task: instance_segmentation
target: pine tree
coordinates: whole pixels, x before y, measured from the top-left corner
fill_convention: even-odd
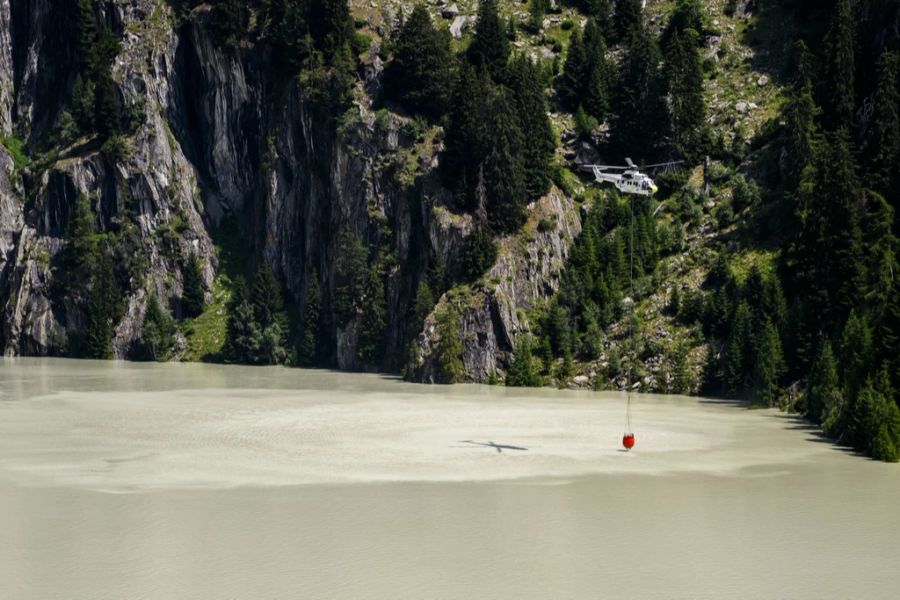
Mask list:
[[[676,147],[682,155],[694,158],[706,152],[710,135],[706,122],[706,110],[703,95],[703,78],[700,57],[696,41],[697,33],[692,28],[681,31],[675,30],[669,39],[666,51],[666,70],[669,92],[668,96],[671,129]]]
[[[699,34],[703,32],[704,28],[705,15],[700,0],[678,0],[678,3],[670,16],[665,29],[662,34],[660,41],[661,46],[668,47],[672,37],[679,35],[683,36],[686,31],[692,30],[698,34],[691,39],[692,43],[698,47],[702,45],[702,40]]]
[[[307,367],[316,366],[321,358],[322,335],[320,330],[321,308],[321,297],[317,274],[313,272],[310,276],[310,281],[305,300],[302,316],[302,329],[297,349],[298,363],[302,366]]]
[[[609,109],[609,68],[606,53],[606,43],[600,28],[596,20],[589,18],[584,33],[585,75],[579,95],[586,111],[599,122],[603,122],[607,117]]]
[[[234,362],[252,364],[257,361],[262,343],[262,334],[243,280],[239,279],[235,284],[227,309],[228,319],[227,318],[225,353],[228,359]]]
[[[72,111],[81,131],[92,131],[94,123],[95,105],[94,85],[92,80],[81,74],[75,76],[72,93]]]
[[[81,66],[81,71],[89,79],[98,65],[95,47],[97,34],[97,24],[93,7],[93,0],[77,0],[76,5],[77,9],[76,22],[78,34],[78,49]]]
[[[185,315],[189,317],[194,317],[199,316],[203,312],[205,305],[205,287],[202,270],[199,259],[196,254],[192,254],[182,272],[183,281],[182,308]]]
[[[614,35],[613,20],[613,12],[611,0],[583,0],[583,7],[585,14],[595,19],[605,40],[611,40]]]
[[[802,262],[797,268],[797,274],[815,312],[826,328],[835,328],[858,302],[866,279],[862,239],[860,190],[847,132],[842,129],[827,140],[817,158],[813,182],[805,191],[804,205],[807,211],[803,218],[799,249],[795,251]]]
[[[808,377],[808,386],[806,396],[806,417],[817,423],[821,423],[826,413],[826,409],[840,404],[840,383],[838,377],[837,361],[834,356],[830,342],[826,338],[822,344]]]
[[[668,117],[664,97],[664,83],[658,69],[660,58],[656,44],[647,31],[640,27],[627,40],[620,65],[619,86],[613,97],[612,140],[616,146],[636,159],[642,159],[650,155],[656,141],[665,135],[668,127]]]
[[[403,104],[413,111],[439,118],[447,109],[452,76],[449,32],[445,29],[435,27],[427,10],[422,4],[417,4],[408,18],[401,26],[396,40],[393,44],[393,58],[385,69],[385,89],[388,96]]]
[[[460,315],[455,307],[449,305],[436,312],[436,329],[438,336],[437,346],[435,350],[435,356],[438,369],[435,383],[450,384],[455,383],[461,380],[465,373],[465,367],[462,360],[463,349],[460,339]]]
[[[900,387],[900,337],[900,284],[895,280],[892,290],[884,307],[878,329],[878,356],[881,363],[888,365],[888,370],[892,375],[892,384],[896,387]]]
[[[745,302],[741,302],[736,309],[733,321],[724,359],[722,372],[725,391],[729,394],[735,396],[743,394],[746,388],[748,380],[754,366],[753,341],[751,315],[749,307]]]
[[[112,261],[105,251],[101,251],[95,273],[93,277],[90,293],[88,300],[84,345],[84,356],[88,358],[107,359],[112,357],[112,341],[115,324],[118,319],[121,305],[121,292],[115,279]]]
[[[361,304],[362,312],[360,320],[359,335],[357,350],[357,356],[364,364],[377,367],[383,363],[385,355],[385,338],[387,311],[385,298],[383,278],[377,265],[373,265],[368,271],[363,300]]]
[[[345,326],[357,312],[360,300],[365,292],[368,252],[358,235],[343,229],[340,236],[338,251],[335,267],[334,291],[332,297],[332,308],[340,326]]]
[[[773,406],[778,397],[779,388],[778,383],[781,376],[784,372],[784,365],[782,347],[777,330],[770,320],[766,318],[762,327],[761,331],[756,340],[755,363],[752,377],[753,393],[756,398],[767,403],[769,406]]]
[[[549,8],[547,0],[530,0],[529,7],[529,15],[528,26],[534,33],[539,33],[543,26],[543,18],[545,13]]]
[[[486,69],[493,79],[498,82],[503,80],[510,53],[510,48],[504,25],[498,14],[496,0],[480,0],[474,37],[467,51],[468,58],[473,65]]]
[[[322,53],[330,66],[343,68],[343,63],[347,61],[350,43],[354,34],[354,27],[347,0],[310,0],[309,9],[308,29],[312,36],[316,46]]]
[[[898,166],[900,162],[900,76],[897,71],[900,66],[900,57],[898,53],[884,51],[881,56],[878,63],[879,80],[873,103],[874,111],[868,136],[868,154],[870,158],[871,172],[877,179],[875,188],[882,193],[891,194],[897,201],[900,191],[900,176]]]
[[[464,63],[460,66],[457,81],[453,91],[444,142],[445,149],[442,160],[442,173],[445,184],[454,191],[463,203],[470,206],[474,204],[474,189],[483,166],[484,160],[491,148],[491,125],[488,121],[487,103],[485,99],[491,95],[492,87],[486,73],[477,74],[472,67]]]
[[[842,378],[845,388],[845,397],[850,398],[855,397],[871,367],[873,345],[872,332],[866,317],[852,310],[844,327],[841,342],[841,358]]]
[[[854,75],[855,65],[853,22],[849,0],[837,0],[829,31],[825,39],[826,59],[825,89],[824,94],[827,110],[827,120],[833,129],[844,128],[848,131],[852,130],[853,117],[855,108],[855,80]]]
[[[216,10],[213,25],[220,43],[231,48],[237,48],[246,31],[249,16],[246,3],[239,0],[219,0],[216,5]]]
[[[507,85],[511,91],[512,107],[518,121],[518,126],[522,133],[522,156],[525,180],[524,185],[528,199],[538,198],[546,192],[550,182],[550,164],[555,148],[555,140],[553,130],[548,115],[548,107],[537,67],[529,58],[519,55],[511,61],[508,72]]]
[[[813,98],[813,86],[811,76],[810,57],[805,43],[801,39],[795,43],[797,70],[793,90],[783,110],[783,115],[785,122],[785,157],[783,171],[788,190],[794,190],[799,185],[803,171],[812,161],[819,136],[818,128],[815,121],[821,112]]]
[[[173,319],[160,305],[155,295],[151,293],[145,313],[141,330],[139,348],[140,358],[153,361],[162,361],[167,359],[173,342],[173,337],[175,330],[175,324]]]
[[[531,349],[531,340],[524,336],[517,341],[512,360],[508,369],[505,385],[512,387],[537,387],[542,385],[542,381],[534,366],[534,361]]]
[[[688,348],[686,344],[680,341],[674,346],[672,357],[672,391],[677,394],[689,394],[691,391],[691,373],[688,364]]]
[[[253,305],[255,318],[262,328],[276,322],[279,318],[284,308],[283,298],[280,285],[267,265],[263,264],[258,271],[254,283],[251,296],[251,301]]]
[[[492,127],[493,146],[483,161],[483,172],[488,194],[488,213],[489,223],[493,231],[499,233],[509,233],[517,230],[524,224],[525,216],[524,208],[528,198],[525,183],[525,170],[523,158],[524,140],[511,108],[511,103],[503,90],[496,90],[488,101],[488,121]]]
[[[615,39],[620,43],[630,43],[632,36],[641,35],[641,30],[643,30],[643,22],[642,5],[641,0],[617,0],[615,6],[615,11],[613,17]]]
[[[427,317],[431,312],[435,305],[434,296],[426,279],[420,281],[417,291],[413,308],[412,317],[410,321],[410,330],[413,336],[418,335],[422,328]]]
[[[576,28],[571,37],[558,86],[558,92],[565,106],[571,110],[575,109],[582,101],[583,82],[587,81],[588,75],[587,55],[582,40],[581,32]]]

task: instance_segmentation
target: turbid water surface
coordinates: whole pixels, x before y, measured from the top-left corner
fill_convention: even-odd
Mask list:
[[[372,375],[228,366],[10,359],[0,362],[0,597],[14,599],[399,598],[900,598],[900,468],[857,457],[823,440],[799,420],[770,410],[749,410],[726,402],[669,396],[634,397],[635,451],[623,453],[624,397],[619,394],[463,386],[419,386]]]

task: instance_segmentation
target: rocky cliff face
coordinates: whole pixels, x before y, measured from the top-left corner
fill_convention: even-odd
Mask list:
[[[561,273],[573,241],[581,231],[580,216],[573,203],[555,187],[529,207],[529,219],[522,232],[502,240],[499,258],[481,283],[475,285],[470,293],[445,295],[428,318],[418,338],[413,367],[415,377],[422,381],[433,382],[440,367],[435,359],[441,333],[437,326],[437,313],[454,305],[460,315],[458,335],[463,347],[462,359],[467,377],[476,382],[486,382],[494,375],[502,374],[514,348],[516,336],[530,330],[526,312],[557,291]]]
[[[127,234],[130,252],[140,258],[129,272],[124,315],[115,325],[114,356],[128,358],[137,340],[150,293],[179,314],[183,264],[193,254],[200,258],[209,291],[219,266],[213,242],[218,225],[227,220],[237,222],[242,243],[255,261],[267,263],[293,300],[302,306],[312,276],[318,276],[339,368],[364,368],[355,357],[357,318],[340,328],[328,314],[340,232],[353,231],[370,249],[370,260],[387,251],[396,258],[387,278],[387,358],[381,368],[400,370],[416,332],[407,331],[411,304],[430,255],[452,265],[471,223],[446,209],[447,200],[434,175],[434,152],[417,154],[397,115],[377,119],[371,103],[379,83],[380,65],[374,52],[361,70],[351,109],[337,119],[312,102],[300,81],[273,68],[271,50],[262,46],[231,50],[218,45],[211,33],[209,7],[201,4],[179,28],[165,0],[134,0],[104,4],[104,18],[121,40],[122,48],[111,71],[122,105],[138,122],[115,153],[86,138],[58,148],[47,142],[58,127],[73,85],[73,35],[65,26],[74,16],[74,2],[0,0],[0,131],[25,141],[31,164],[16,164],[8,150],[0,148],[0,341],[6,354],[65,354],[69,338],[85,319],[75,301],[53,292],[72,208],[81,193],[89,197],[98,230]],[[525,327],[518,312],[553,290],[562,261],[580,224],[569,200],[556,190],[533,206],[534,215],[555,216],[554,230],[537,232],[537,216],[526,233],[504,241],[502,257],[486,279],[492,283],[477,293],[481,299],[465,317],[465,362],[471,378],[481,380],[498,368],[497,353],[510,349],[515,334]],[[433,341],[426,325],[417,377],[427,381],[429,348]]]

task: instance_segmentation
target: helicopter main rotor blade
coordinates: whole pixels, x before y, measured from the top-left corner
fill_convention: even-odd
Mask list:
[[[674,165],[682,164],[686,161],[680,160],[678,161],[673,161],[662,163],[653,164],[647,165],[641,165],[640,168],[645,169],[657,167],[671,166]]]

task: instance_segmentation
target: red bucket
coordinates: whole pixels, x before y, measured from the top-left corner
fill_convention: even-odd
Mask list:
[[[624,447],[629,450],[634,447],[635,441],[635,437],[633,433],[628,433],[623,436],[622,442]]]

